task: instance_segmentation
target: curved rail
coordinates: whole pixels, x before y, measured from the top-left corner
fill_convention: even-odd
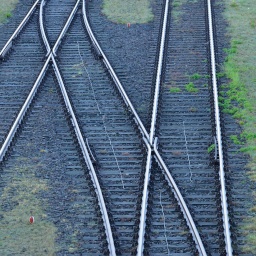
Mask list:
[[[152,115],[151,119],[150,138],[150,143],[152,146],[154,139],[155,131],[155,127],[157,116],[158,106],[158,102],[160,87],[162,73],[162,69],[164,54],[164,50],[166,39],[166,32],[168,16],[169,10],[168,12],[169,6],[169,0],[166,0],[165,7],[164,18],[162,28],[161,41],[160,46],[158,63],[156,79],[155,88],[154,99]]]
[[[70,25],[78,9],[78,6],[80,2],[80,0],[78,0],[71,13],[69,16],[69,17],[57,40],[52,50],[54,56],[56,56],[56,52],[61,42],[61,40],[62,40]]]
[[[213,89],[214,101],[215,117],[216,131],[219,156],[219,173],[221,189],[220,194],[221,192],[222,212],[223,220],[224,232],[226,247],[226,252],[228,256],[232,256],[232,244],[230,230],[229,218],[227,206],[228,206],[227,201],[225,183],[225,179],[224,164],[223,155],[222,142],[220,122],[220,114],[218,100],[218,93],[216,73],[215,51],[214,46],[213,24],[212,20],[212,16],[211,1],[207,0],[207,4],[209,31],[210,44],[211,60],[212,79]]]
[[[80,0],[78,0],[72,11],[69,16],[69,17],[62,30],[54,46],[52,51],[49,56],[53,64],[54,71],[58,81],[66,107],[68,112],[78,140],[84,158],[88,168],[90,170],[90,174],[92,179],[98,199],[100,208],[102,213],[102,216],[108,243],[108,247],[111,255],[115,256],[116,254],[115,246],[110,223],[104,199],[100,185],[98,180],[97,175],[90,156],[90,147],[87,148],[88,143],[86,144],[79,126],[71,104],[68,95],[61,75],[57,64],[55,58],[57,49],[61,42],[61,40],[64,36],[68,29],[77,11]],[[46,43],[49,45],[47,38],[45,36]],[[43,23],[42,24],[42,29],[44,30]],[[95,159],[92,160],[95,161]],[[43,22],[43,18],[42,21]]]
[[[164,170],[165,177],[173,189],[173,191],[180,206],[184,215],[188,225],[192,231],[192,235],[196,244],[198,250],[201,256],[202,255],[207,256],[205,249],[198,231],[192,217],[188,208],[181,194],[179,189],[170,173],[161,156],[159,152],[158,153],[157,144],[158,139],[156,136],[154,143],[154,148],[155,158],[162,168],[163,172]]]
[[[108,70],[120,93],[126,105],[132,112],[135,118],[135,120],[139,127],[143,136],[149,141],[149,137],[148,133],[145,128],[135,109],[132,104],[123,87],[119,79],[115,73],[112,67],[104,53],[97,41],[93,33],[86,15],[85,0],[83,0],[83,16],[84,22],[90,38],[95,49],[102,58],[103,62]]]
[[[37,0],[31,8],[20,24],[10,38],[7,42],[2,49],[0,53],[0,58],[3,59],[12,46],[12,43],[15,38],[16,38],[23,28],[28,21],[35,10],[40,0]]]
[[[47,56],[50,54],[51,50],[49,43],[47,39],[46,34],[44,29],[43,18],[43,9],[45,4],[45,0],[42,0],[41,5],[40,3],[40,7],[39,22],[41,35],[47,51],[46,57]]]
[[[144,182],[144,187],[142,199],[142,204],[140,222],[140,226],[138,242],[137,254],[138,256],[143,254],[144,238],[145,229],[146,209],[148,193],[148,185],[150,174],[151,158],[153,150],[158,161],[157,161],[161,168],[165,173],[168,182],[175,192],[176,197],[181,207],[185,218],[189,226],[198,250],[200,254],[205,256],[207,255],[204,248],[203,244],[192,217],[180,192],[176,184],[163,160],[160,155],[155,144],[157,140],[152,140],[152,143],[150,143],[150,137],[136,111],[126,93],[118,78],[104,53],[93,34],[86,16],[85,4],[85,0],[83,0],[83,15],[86,28],[93,44],[96,50],[101,57],[109,72],[120,92],[125,103],[132,112],[135,120],[138,125],[143,137],[143,139],[148,149],[147,163],[146,166]],[[160,86],[160,77],[157,80]],[[159,76],[161,77],[161,72],[158,72]],[[152,133],[154,133],[154,128],[153,126]],[[156,112],[154,118],[156,121]],[[155,111],[157,111],[157,107],[155,107]],[[166,12],[168,9],[166,6]],[[155,126],[155,120],[154,123]]]
[[[42,37],[48,53],[48,57],[34,85],[21,109],[4,142],[0,150],[0,161],[2,161],[11,143],[16,132],[26,113],[26,112],[35,96],[41,82],[49,66],[51,60],[58,81],[60,86],[63,97],[72,123],[80,146],[86,163],[90,171],[90,173],[96,192],[98,198],[107,237],[108,245],[109,250],[111,255],[115,256],[116,255],[114,242],[112,232],[108,215],[104,199],[97,176],[92,162],[90,158],[90,155],[83,137],[70,102],[58,67],[53,54],[51,51],[44,29],[43,20],[43,8],[45,1],[43,0],[40,7],[40,15],[39,19],[40,25],[40,30],[42,34]],[[60,35],[54,46],[55,51],[56,51],[72,20],[78,8],[79,0],[78,0],[63,29],[62,30]]]
[[[150,142],[151,146],[154,143],[153,149],[156,156],[157,161],[160,165],[164,172],[166,178],[173,189],[176,198],[180,206],[188,225],[190,229],[200,255],[207,256],[205,249],[198,231],[194,223],[193,219],[183,198],[180,192],[178,187],[175,182],[157,149],[157,138],[155,138],[155,128],[157,116],[158,108],[158,103],[162,72],[162,68],[164,56],[164,52],[166,40],[166,35],[167,23],[169,12],[169,0],[166,0],[165,4],[165,8],[163,21],[161,39],[159,52],[158,65],[155,86],[154,100],[151,121],[150,138]],[[144,237],[144,229],[139,231],[137,254],[139,256],[142,252]],[[147,203],[145,200],[142,200],[141,218],[140,219],[141,221],[145,221],[144,217],[147,214],[142,211],[145,211]],[[147,165],[145,176],[145,181],[148,183],[144,182],[144,186],[148,186],[150,178],[150,173]],[[145,198],[148,193],[148,188],[144,187],[143,198]],[[151,162],[151,155],[150,160]]]
[[[154,98],[153,108],[151,120],[151,125],[149,137],[149,141],[150,145],[152,145],[154,140],[155,128],[157,113],[158,106],[159,90],[161,79],[162,70],[163,56],[165,41],[167,21],[168,16],[169,0],[166,0],[164,16],[162,33],[161,38],[160,50],[159,55],[157,72],[155,89]],[[146,217],[147,207],[148,191],[148,187],[150,179],[150,167],[149,163],[151,163],[152,159],[152,151],[148,144],[146,142],[148,149],[147,163],[146,167],[144,181],[144,186],[142,198],[140,218],[140,224],[138,240],[137,255],[142,255],[143,251],[144,243]]]
[[[109,246],[110,255],[116,256],[114,241],[111,228],[107,210],[106,207],[104,199],[96,173],[94,167],[90,158],[89,153],[87,148],[79,126],[75,115],[71,104],[67,93],[61,76],[56,62],[54,57],[52,53],[51,52],[50,56],[52,60],[55,73],[58,80],[68,113],[70,114],[70,118],[77,136],[83,155],[90,172],[91,177],[95,186],[95,189],[98,197],[100,208],[102,212],[103,222],[105,226],[106,233]]]

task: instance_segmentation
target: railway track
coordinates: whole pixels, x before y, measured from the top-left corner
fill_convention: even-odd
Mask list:
[[[223,208],[221,208],[221,204],[217,201],[220,195],[218,189],[218,184],[216,189],[214,188],[218,182],[219,177],[215,175],[216,171],[214,166],[210,167],[212,170],[212,175],[215,177],[211,180],[207,180],[211,174],[209,176],[209,169],[204,171],[200,174],[197,173],[197,175],[201,176],[200,181],[193,182],[192,177],[193,173],[192,172],[187,139],[186,128],[186,123],[181,119],[184,118],[184,113],[180,113],[180,119],[178,116],[178,124],[174,128],[182,130],[178,132],[180,132],[183,138],[180,140],[177,135],[174,137],[174,132],[169,128],[171,128],[169,124],[173,117],[173,112],[169,111],[169,115],[166,119],[169,123],[164,125],[163,119],[158,123],[160,123],[159,135],[158,135],[160,142],[161,152],[166,158],[170,163],[169,165],[178,169],[183,168],[185,169],[183,174],[181,170],[180,174],[181,180],[185,180],[181,187],[185,194],[188,192],[188,196],[192,191],[196,191],[194,195],[192,200],[190,195],[187,202],[192,201],[191,209],[195,215],[195,219],[197,214],[195,210],[199,209],[198,212],[198,222],[202,221],[201,222],[202,227],[201,227],[199,223],[200,229],[205,226],[205,242],[208,238],[209,240],[208,246],[211,248],[207,248],[207,252],[210,253],[224,254],[226,253],[231,255],[232,253],[229,228],[227,208],[226,207],[226,199],[225,184],[223,172],[223,161],[220,165],[220,177],[222,183],[221,187],[222,199],[222,205],[224,204]],[[200,124],[197,119],[195,123],[201,125],[206,123],[205,117],[208,117],[208,122],[210,126],[204,128],[211,131],[213,125],[213,133],[211,133],[208,139],[208,143],[205,146],[206,148],[204,152],[207,152],[207,146],[208,146],[212,136],[217,134],[220,136],[220,125],[218,123],[220,118],[218,113],[215,117],[215,112],[218,112],[217,99],[215,98],[215,101],[210,102],[206,103],[206,106],[211,104],[215,105],[215,109],[212,120],[209,117],[209,113],[199,114],[202,118]],[[208,11],[211,15],[211,11],[208,9],[210,2],[205,4],[205,9],[198,7],[197,8],[202,12],[197,14],[202,16],[200,22],[202,23],[198,25],[199,33],[201,28],[204,36],[205,45],[207,46],[207,37],[206,39],[205,36],[210,29],[209,35],[211,38],[212,32],[210,26],[212,26],[211,22],[209,23],[204,23],[208,16]],[[202,66],[206,66],[206,71],[205,78],[213,77],[213,86],[211,81],[209,81],[209,86],[211,90],[215,87],[214,98],[217,97],[216,86],[216,82],[214,77],[216,74],[212,71],[214,73],[209,75],[208,71],[208,67],[209,67],[212,60],[214,56],[213,53],[214,49],[213,48],[213,41],[211,41],[211,49],[209,46],[209,51],[212,51],[212,55],[209,59],[209,66],[204,65]],[[184,104],[185,100],[189,100],[189,97],[182,95],[181,99],[177,99],[178,97],[176,94],[176,99],[172,103],[168,102],[165,105],[162,100],[161,104],[166,106],[172,106],[180,112]],[[171,151],[175,156],[175,150],[180,160],[181,157],[179,155],[183,153],[185,156],[185,161],[187,161],[187,164],[183,164],[181,160],[179,164],[173,164],[173,159],[169,156]],[[204,185],[199,188],[198,183],[207,184],[208,187],[208,181],[213,183],[213,191],[211,196],[211,192],[207,190],[209,189],[205,189]],[[222,221],[225,223],[224,226],[225,232],[220,231],[219,233],[218,231],[214,234],[217,234],[218,238],[214,237],[214,235],[211,237],[212,228],[221,229],[223,224]],[[202,170],[204,169],[203,164],[203,160],[200,159],[202,155],[202,150],[199,154],[199,168]],[[182,143],[183,150],[177,149],[175,141],[175,137],[180,141],[176,143]],[[152,144],[152,137],[154,137],[154,121],[152,121],[151,130],[152,131],[150,137]],[[161,129],[168,129],[168,136],[162,135],[161,133]],[[188,108],[187,110],[192,112],[197,111],[195,106],[188,107],[184,106]],[[188,37],[187,45],[190,46],[191,40],[194,38]],[[221,143],[220,137],[219,138],[219,151],[222,152]],[[102,26],[98,26],[98,22],[96,30],[103,31]],[[208,54],[207,51],[207,47],[206,47],[204,58],[207,58]],[[170,138],[172,138],[172,142],[167,143],[162,141],[166,141]],[[206,95],[205,99],[210,99],[209,92],[207,91],[208,94]],[[223,217],[218,213],[222,210],[224,210]],[[109,54],[111,60],[111,51],[106,50],[107,54]],[[214,69],[215,64],[214,61],[210,68]],[[176,107],[177,102],[180,102],[181,107]],[[174,37],[172,33],[169,41],[171,41]],[[187,60],[185,60],[183,66],[187,66]],[[217,120],[217,127],[219,128],[215,128],[215,120]],[[194,183],[194,185],[190,184],[186,184],[188,188],[185,187],[186,183]],[[199,47],[202,46],[201,41],[198,44]],[[172,66],[174,62],[173,59],[170,62]],[[171,83],[172,81],[167,80],[166,83]],[[194,133],[195,127],[191,126]],[[179,47],[181,51],[185,50],[183,48]],[[169,144],[173,144],[173,150]],[[167,150],[165,151],[164,147],[166,144]],[[157,95],[155,98],[155,102],[157,102]],[[105,37],[107,37],[106,34],[110,31],[106,31]],[[192,23],[194,27],[196,27],[195,23]],[[198,40],[203,39],[198,36]],[[177,48],[175,48],[174,52],[177,52]],[[198,186],[198,191],[194,188]],[[140,228],[142,231],[145,226]],[[188,16],[189,15],[190,11],[187,11]],[[187,19],[189,23],[192,20]],[[180,42],[176,39],[178,45]],[[198,71],[194,70],[192,71],[195,73]],[[109,38],[106,38],[105,41],[109,40]],[[112,55],[113,60],[116,59]],[[199,107],[201,107],[201,103],[199,103]],[[208,221],[212,218],[212,222]],[[217,241],[217,243],[213,243],[213,241]],[[142,253],[139,250],[138,254]],[[184,81],[182,81],[183,85],[184,87]],[[223,234],[225,234],[225,238],[224,239]],[[226,245],[224,242],[226,238]],[[200,16],[196,16],[197,19]],[[202,61],[206,61],[203,58]],[[192,101],[196,101],[193,98]],[[156,109],[156,104],[154,104],[154,105]],[[161,118],[163,115],[161,112]],[[208,229],[208,225],[211,227]],[[202,215],[203,211],[204,212],[203,216]],[[157,250],[153,252],[156,253]],[[199,6],[201,3],[198,3]],[[189,81],[186,83],[189,84]],[[196,149],[197,147],[195,142]],[[96,16],[97,14],[93,15]],[[166,126],[167,128],[163,127]],[[108,26],[106,25],[104,27]],[[164,244],[164,238],[163,241]]]
[[[31,159],[37,161],[39,166],[33,170],[32,177],[35,175],[43,180],[49,180],[50,193],[46,196],[48,200],[45,209],[50,215],[50,221],[53,221],[58,227],[60,233],[56,240],[60,243],[59,254],[76,251],[79,247],[79,252],[90,253],[104,254],[108,247],[102,241],[109,241],[110,252],[112,252],[111,245],[111,234],[107,233],[107,238],[104,239],[105,232],[99,228],[108,224],[107,215],[104,203],[101,203],[101,209],[97,209],[98,204],[94,204],[95,197],[97,197],[93,188],[99,186],[95,173],[92,173],[92,179],[94,183],[89,179],[85,164],[90,168],[94,169],[88,155],[84,140],[81,134],[70,103],[68,97],[65,97],[65,89],[56,62],[51,52],[47,58],[31,90],[26,99],[25,103],[20,110],[2,145],[1,152],[1,159],[6,158],[6,152],[11,144],[15,144],[15,152],[11,154],[12,160],[10,166],[8,166],[8,160],[3,162],[2,168],[4,173],[8,178],[9,171],[17,169],[20,173],[19,165],[31,168]],[[44,116],[44,103],[37,98],[43,84],[48,90],[43,97],[46,101],[50,94],[56,94],[56,84],[60,84],[58,99],[53,99],[53,102],[46,106],[46,111],[49,106],[48,116]],[[42,15],[44,3],[42,1],[38,18],[43,40],[47,48],[49,44],[45,35]],[[61,115],[53,108],[60,108],[60,103],[62,100],[66,108]],[[44,147],[38,153],[34,152],[29,148],[33,143],[37,148]],[[63,136],[64,139],[53,139],[54,133]],[[101,190],[97,189],[98,201],[102,200]],[[52,120],[49,124],[43,122],[44,118]],[[38,136],[33,141],[33,136],[25,136],[32,133]],[[100,210],[104,213],[105,210],[104,220],[100,217]],[[59,128],[53,127],[55,122],[59,123]],[[31,212],[36,211],[33,206],[29,206]],[[42,126],[38,129],[36,118]],[[61,150],[56,155],[56,147]],[[83,162],[79,156],[80,154],[84,156]],[[32,123],[24,121],[24,117],[30,121]],[[41,113],[33,118],[34,113]],[[33,108],[34,103],[40,105]],[[47,153],[44,157],[39,153]],[[46,209],[48,204],[53,206]],[[77,149],[76,143],[81,147]],[[64,159],[58,157],[59,153]],[[43,198],[48,193],[44,192]],[[24,155],[22,150],[27,151]],[[18,136],[17,131],[22,135]],[[13,141],[18,137],[17,142]],[[40,166],[46,169],[41,170]],[[90,196],[93,190],[93,197]],[[38,130],[43,134],[38,134]],[[52,160],[48,163],[48,158]],[[107,226],[105,230],[110,230]],[[52,134],[47,133],[51,130]],[[11,174],[15,177],[15,173]],[[27,128],[30,123],[31,126]]]
[[[59,5],[58,1],[46,1],[41,1],[31,19],[39,20],[40,33],[45,49],[36,64],[42,67],[35,74],[40,73],[29,95],[28,90],[24,92],[23,102],[27,94],[26,104],[21,108],[12,128],[8,126],[22,104],[13,102],[13,115],[2,130],[3,143],[0,151],[4,176],[21,161],[22,150],[28,146],[27,140],[35,142],[23,157],[27,159],[36,148],[45,147],[33,159],[42,161],[49,169],[40,171],[39,177],[50,180],[51,192],[42,194],[54,203],[60,201],[58,207],[48,207],[50,215],[61,215],[62,210],[67,214],[55,223],[62,232],[57,241],[64,240],[59,254],[64,253],[71,242],[65,235],[65,220],[71,221],[69,234],[76,234],[76,252],[117,255],[141,254],[160,255],[173,253],[191,255],[232,255],[223,169],[224,165],[222,152],[214,57],[214,43],[212,37],[210,1],[205,3],[205,9],[199,9],[194,18],[202,17],[198,26],[200,36],[195,39],[195,45],[202,46],[196,42],[209,39],[205,35],[209,31],[210,47],[204,42],[204,50],[199,57],[209,59],[199,71],[203,82],[208,83],[210,92],[202,87],[197,94],[190,93],[170,94],[169,86],[174,83],[184,87],[185,76],[190,70],[189,64],[184,71],[179,67],[180,73],[176,82],[173,75],[177,69],[172,58],[181,56],[173,35],[177,26],[170,18],[171,5],[169,1],[163,3],[164,9],[156,8],[158,14],[155,25],[161,24],[159,45],[153,40],[151,51],[155,53],[156,58],[149,58],[150,66],[146,73],[157,67],[153,77],[151,112],[147,101],[142,97],[144,106],[137,113],[138,103],[134,98],[128,85],[123,86],[115,72],[117,65],[115,61],[113,69],[106,55],[112,60],[111,52],[103,51],[93,33],[95,15],[86,17],[94,3],[80,1]],[[207,146],[213,135],[217,138],[219,166],[208,166]],[[66,193],[70,193],[69,185],[63,192],[59,191],[61,184],[66,178],[72,184],[73,192],[67,198]],[[212,113],[204,109],[197,111],[202,104],[215,107]],[[26,30],[37,22],[33,21],[25,27],[19,38],[28,34]],[[128,75],[121,69],[117,72],[126,83]],[[13,51],[1,65],[9,64],[13,56]],[[220,184],[218,180],[215,168],[220,169]],[[78,215],[78,221],[71,220],[74,213]],[[100,32],[102,23],[97,23],[97,27]],[[41,125],[35,127],[37,117]],[[202,22],[209,16],[209,23]],[[221,197],[215,185],[221,189]],[[47,108],[46,113],[42,113],[43,107]],[[12,49],[17,50],[19,42]],[[210,80],[208,70],[209,66],[211,70]],[[209,102],[212,93],[214,101]],[[87,225],[93,218],[93,225]],[[71,197],[75,204],[69,203]],[[64,156],[66,163],[61,162]],[[189,36],[185,40],[192,40]]]

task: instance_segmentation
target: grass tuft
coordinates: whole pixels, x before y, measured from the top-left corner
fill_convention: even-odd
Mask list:
[[[191,79],[196,80],[202,78],[203,76],[197,73],[193,74],[190,76]]]
[[[220,73],[216,73],[216,77],[219,78],[225,77],[225,73],[223,72],[218,72]]]
[[[207,149],[207,152],[210,153],[215,149],[215,144],[211,144]]]
[[[238,137],[237,135],[231,135],[230,138],[233,142],[235,144],[240,145],[242,143]]]
[[[180,93],[181,91],[181,89],[177,87],[173,87],[171,88],[170,89],[170,93]]]
[[[200,89],[196,88],[193,82],[189,82],[189,83],[185,85],[186,90],[189,92],[193,93],[197,93],[199,90]]]
[[[231,4],[229,5],[234,8],[238,7],[238,6],[237,2],[233,0]]]

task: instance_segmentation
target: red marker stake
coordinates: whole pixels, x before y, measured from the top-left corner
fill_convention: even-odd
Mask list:
[[[33,224],[34,222],[34,217],[32,215],[29,220],[30,224]]]

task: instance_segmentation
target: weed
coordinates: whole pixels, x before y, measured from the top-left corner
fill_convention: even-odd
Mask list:
[[[202,78],[203,76],[197,73],[194,74],[189,77],[194,80],[196,80]]]
[[[182,9],[182,5],[188,3],[192,3],[190,4],[198,2],[198,0],[173,0],[172,5],[173,8],[172,13],[172,17],[175,22],[178,22],[179,21],[183,11]]]
[[[251,19],[249,24],[250,24],[251,29],[252,28],[256,28],[256,19]]]
[[[179,3],[175,2],[173,4],[173,8],[179,7],[181,5]]]
[[[215,149],[215,144],[211,144],[207,149],[207,152],[210,153]]]
[[[241,142],[237,135],[231,135],[230,138],[233,142],[235,144],[240,145],[241,143]]]
[[[232,7],[238,7],[238,4],[233,0],[231,4],[229,5]]]
[[[187,91],[193,93],[197,93],[199,91],[196,87],[195,89],[195,86],[193,82],[191,82],[187,84],[186,83],[185,87]]]
[[[218,72],[217,74],[216,72],[216,77],[219,78],[225,77],[225,73],[223,72]]]
[[[173,19],[175,22],[179,21],[180,18],[182,13],[182,6],[185,2],[185,0],[174,0],[172,3],[173,10],[172,15]]]
[[[181,89],[177,87],[172,87],[171,89],[170,87],[170,92],[173,93],[180,93],[181,91]]]
[[[231,47],[227,49],[224,49],[224,50],[228,55],[227,59],[226,60],[227,62],[229,58],[233,56],[233,54],[237,53],[237,49],[238,45],[242,44],[243,43],[239,40],[237,40],[233,39],[231,42]]]

